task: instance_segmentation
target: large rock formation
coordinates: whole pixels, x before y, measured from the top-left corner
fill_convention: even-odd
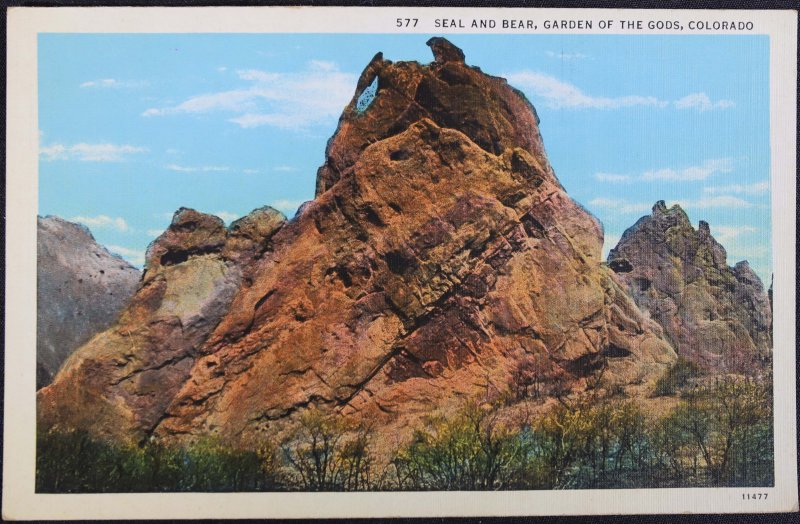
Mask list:
[[[140,271],[118,256],[112,254],[96,242],[87,228],[54,216],[38,217],[37,249],[38,253],[37,274],[37,389],[49,384],[64,361],[72,352],[88,341],[91,336],[110,327],[135,290],[140,277]]]
[[[281,228],[252,228],[258,249],[243,257],[229,246],[232,234],[211,218],[193,213],[190,220],[179,217],[150,251],[143,286],[116,326],[76,353],[53,385],[39,393],[39,415],[42,425],[79,426],[101,434],[137,441],[149,436],[179,442],[211,434],[246,447],[280,435],[310,406],[369,423],[386,447],[405,439],[423,416],[449,410],[487,389],[506,392],[520,366],[535,357],[542,381],[556,384],[558,391],[582,390],[601,367],[608,382],[645,388],[677,358],[658,325],[644,317],[611,271],[601,264],[602,229],[598,222],[563,191],[545,156],[534,109],[519,91],[465,63],[462,52],[443,39],[430,40],[436,61],[426,66],[413,62],[392,63],[377,55],[366,68],[328,146],[326,161],[318,174],[317,197]],[[372,101],[363,99],[367,89],[374,91]]]
[[[711,235],[708,223],[701,221],[695,231],[685,213],[677,204],[668,209],[662,200],[654,205],[651,216],[643,217],[623,234],[619,244],[609,252],[608,262],[627,286],[637,304],[662,326],[678,354],[708,369],[719,371],[754,371],[753,363],[768,362],[771,354],[771,306],[761,281],[745,260],[732,267],[727,266],[725,249]]]

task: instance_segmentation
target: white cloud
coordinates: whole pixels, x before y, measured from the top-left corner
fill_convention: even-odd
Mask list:
[[[701,112],[717,109],[724,109],[732,107],[734,103],[733,101],[725,99],[714,102],[710,98],[706,93],[702,92],[698,93],[692,93],[674,102],[674,106],[679,109],[695,109]]]
[[[331,71],[337,71],[338,67],[335,62],[319,60],[311,60],[309,63],[309,68],[315,70],[330,72]]]
[[[748,208],[753,207],[751,203],[737,197],[725,195],[708,197],[691,200],[677,200],[673,202],[678,204],[685,209],[697,209],[720,208]]]
[[[40,154],[44,159],[49,161],[56,160],[74,160],[90,162],[117,162],[126,160],[128,155],[146,152],[146,148],[138,147],[130,145],[119,145],[108,143],[98,143],[94,144],[84,143],[80,143],[72,145],[67,145],[56,143],[40,148]]]
[[[771,256],[771,249],[769,245],[751,243],[747,243],[743,245],[730,246],[730,248],[725,248],[731,258],[737,260],[749,260],[767,258]]]
[[[723,245],[738,237],[743,234],[754,233],[758,231],[756,227],[746,225],[740,226],[712,225],[711,230],[714,237]]]
[[[122,81],[111,78],[104,78],[95,80],[87,81],[80,84],[80,88],[95,88],[110,89],[133,88],[147,87],[148,82],[142,81]]]
[[[221,66],[217,68],[217,70],[218,72],[223,73],[227,71],[227,67],[223,66]]]
[[[288,216],[289,215],[295,213],[297,209],[305,201],[298,200],[280,199],[268,204],[272,207],[282,212]]]
[[[726,193],[753,195],[767,193],[770,188],[768,180],[751,184],[734,184],[722,186],[715,186],[705,187],[704,191],[711,194]]]
[[[556,58],[562,60],[575,60],[588,58],[588,55],[581,53],[568,53],[562,52],[546,51],[545,54],[552,58]]]
[[[134,265],[140,267],[144,265],[145,259],[145,251],[143,250],[133,249],[115,245],[108,245],[107,248],[110,252],[117,254],[124,258]]]
[[[654,180],[675,181],[692,181],[703,180],[717,173],[726,173],[732,171],[733,160],[729,158],[722,158],[707,160],[700,165],[676,169],[672,168],[665,168],[647,171],[641,175],[641,179],[650,181]]]
[[[174,106],[148,109],[142,115],[149,117],[176,114],[195,114],[221,111],[235,114],[228,120],[246,129],[266,125],[285,129],[298,130],[324,122],[335,121],[353,94],[357,79],[356,75],[339,71],[337,65],[332,62],[314,60],[308,63],[305,71],[292,73],[281,73],[256,70],[238,70],[239,79],[249,84],[240,88],[221,92],[196,95]]]
[[[669,103],[650,96],[644,96],[634,95],[618,97],[597,97],[586,94],[578,87],[548,75],[532,71],[522,71],[506,75],[507,80],[513,85],[525,90],[529,90],[535,97],[543,98],[548,106],[554,108],[573,108],[616,109],[624,107],[643,106],[665,107]]]
[[[298,118],[296,115],[280,114],[268,114],[248,113],[237,117],[229,119],[229,121],[238,125],[243,128],[252,128],[267,125],[284,129],[289,129],[301,127],[308,122],[302,117]]]
[[[751,203],[736,197],[724,195],[719,196],[685,200],[675,200],[666,202],[668,207],[677,204],[684,209],[734,208],[747,208],[752,207]],[[625,199],[609,198],[599,197],[590,201],[588,205],[598,208],[611,210],[615,212],[624,214],[643,213],[649,213],[652,208],[652,203],[638,202],[631,202]]]
[[[293,167],[294,166],[282,165],[278,165],[273,168],[274,171],[281,172],[292,172],[297,171],[297,168]]]
[[[730,100],[724,100],[712,101],[706,93],[700,92],[690,94],[672,102],[666,101],[653,96],[639,95],[631,95],[615,97],[593,96],[586,93],[578,87],[574,85],[547,74],[528,70],[524,70],[504,75],[511,84],[528,92],[535,98],[544,99],[545,104],[550,107],[556,109],[566,108],[571,109],[615,109],[638,106],[646,106],[664,108],[671,104],[678,109],[694,109],[701,112],[732,107],[735,103]],[[579,53],[571,54],[563,54],[547,51],[548,56],[564,59],[586,58]]]
[[[156,237],[160,236],[164,231],[164,229],[148,229],[146,232],[148,236],[155,238]]]
[[[757,271],[762,275],[769,273],[763,269],[771,256],[771,250],[769,245],[753,242],[752,239],[745,240],[740,238],[735,238],[725,241],[718,238],[716,239],[725,247],[729,262],[733,262],[743,260],[754,261],[757,263],[752,266],[755,269],[757,265],[761,268]]]
[[[166,166],[167,169],[172,171],[188,173],[195,172],[225,172],[230,171],[230,168],[226,166],[183,166],[175,164],[170,164]]]
[[[623,199],[604,198],[600,197],[590,200],[589,205],[597,208],[610,209],[614,210],[620,213],[628,214],[637,213],[643,213],[648,212],[651,208],[653,204],[641,203],[633,203]]]
[[[122,217],[112,217],[105,215],[98,215],[96,216],[77,216],[69,218],[70,221],[80,223],[91,228],[112,229],[122,232],[127,232],[132,229]]]
[[[183,113],[204,113],[217,110],[238,111],[243,111],[255,107],[254,99],[256,95],[250,90],[233,90],[216,93],[200,95],[191,98],[176,106],[164,108],[155,108],[147,109],[142,115],[147,117]]]
[[[229,223],[239,218],[240,215],[226,211],[218,211],[212,214],[222,219],[224,222]]]
[[[599,181],[604,182],[627,182],[631,181],[631,176],[626,175],[598,172],[594,174],[594,178]]]
[[[244,168],[243,173],[248,174],[256,174],[260,172],[258,169],[245,169]]]

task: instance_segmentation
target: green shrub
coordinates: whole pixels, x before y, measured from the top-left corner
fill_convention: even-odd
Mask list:
[[[512,430],[500,423],[496,412],[487,411],[471,403],[451,418],[437,417],[430,419],[426,429],[417,431],[412,442],[400,451],[394,461],[397,474],[398,487],[402,489],[429,490],[483,490],[512,489],[523,485],[526,471],[529,467],[531,444],[527,434]]]
[[[686,386],[692,378],[696,378],[702,374],[702,370],[694,363],[681,357],[680,356],[673,366],[662,376],[657,381],[654,389],[653,396],[670,396],[675,395],[676,391]]]
[[[183,448],[153,444],[137,447],[109,443],[93,438],[83,431],[48,431],[37,434],[36,479],[36,491],[42,493],[165,492],[191,491],[195,492],[260,491],[278,489],[281,483],[276,471],[273,451],[268,448],[257,452],[231,449],[209,440]]]
[[[364,428],[347,424],[344,418],[310,409],[300,417],[298,426],[279,447],[265,446],[258,451],[234,449],[214,440],[204,440],[183,448],[152,443],[139,447],[108,443],[78,431],[50,431],[37,434],[36,492],[49,493],[273,491],[277,490],[346,491],[386,489],[413,490],[468,490],[553,489],[719,486],[771,486],[774,482],[773,415],[770,384],[743,377],[723,377],[708,385],[687,389],[672,412],[660,418],[646,417],[637,403],[615,396],[562,397],[554,407],[523,428],[508,424],[498,404],[489,408],[470,402],[451,417],[431,417],[391,459],[390,467],[378,473],[372,449],[374,436]],[[681,362],[672,369],[670,384],[685,385],[697,369]]]
[[[364,427],[351,427],[338,415],[325,415],[315,408],[310,408],[300,418],[299,423],[289,438],[281,446],[283,459],[286,464],[287,478],[293,488],[305,491],[354,491],[374,489],[380,484],[380,478],[376,478],[370,448],[370,433]]]

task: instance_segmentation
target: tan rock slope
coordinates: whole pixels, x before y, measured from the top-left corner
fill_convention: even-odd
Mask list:
[[[625,283],[637,304],[662,326],[678,354],[710,370],[740,372],[752,372],[771,361],[772,338],[771,333],[772,318],[770,301],[761,281],[746,261],[740,261],[733,267],[728,267],[726,250],[712,237],[708,222],[700,221],[698,230],[694,229],[684,211],[677,204],[668,209],[662,200],[654,205],[651,216],[643,217],[624,233],[619,243],[608,255],[609,265]]]
[[[657,324],[645,318],[611,270],[601,264],[602,229],[598,222],[565,194],[544,154],[535,111],[523,95],[502,80],[465,65],[463,53],[444,39],[429,40],[436,60],[425,67],[415,62],[392,63],[377,55],[366,68],[328,146],[326,162],[318,173],[317,196],[290,221],[251,227],[242,246],[213,218],[190,211],[179,212],[169,230],[151,247],[144,284],[117,325],[84,346],[39,398],[39,419],[43,426],[79,427],[135,442],[150,437],[180,442],[211,434],[248,447],[281,434],[305,410],[312,407],[369,423],[385,442],[401,442],[424,416],[453,409],[465,399],[490,390],[507,392],[519,367],[535,358],[541,379],[561,389],[585,389],[587,378],[605,365],[607,380],[623,385],[652,383],[677,358]]]

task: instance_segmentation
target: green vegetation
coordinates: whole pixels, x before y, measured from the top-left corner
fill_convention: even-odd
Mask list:
[[[697,364],[683,358],[679,357],[675,363],[656,383],[653,396],[669,396],[674,395],[676,391],[688,385],[690,380],[701,375],[702,371]]]
[[[325,416],[313,407],[301,417],[298,427],[289,439],[281,446],[286,466],[284,473],[284,483],[289,487],[303,491],[353,491],[377,489],[381,482],[373,478],[373,459],[369,449],[371,435],[362,427],[350,428],[339,418]]]
[[[269,447],[257,452],[234,450],[208,440],[186,448],[168,447],[156,444],[148,444],[142,447],[114,445],[93,439],[84,432],[64,432],[52,431],[39,434],[37,438],[36,491],[42,493],[143,492],[213,492],[264,491],[280,488],[275,474],[275,454]]]
[[[523,488],[528,464],[531,454],[530,444],[524,433],[511,431],[499,423],[496,411],[485,411],[474,405],[470,405],[450,420],[439,417],[429,421],[429,430],[417,431],[412,442],[399,452],[393,463],[396,473],[396,486],[401,489],[422,490],[486,490]]]
[[[673,410],[661,418],[648,417],[636,402],[615,397],[559,398],[559,403],[535,421],[516,428],[504,420],[502,406],[468,404],[452,418],[430,417],[409,443],[398,449],[388,464],[379,465],[374,449],[374,437],[367,428],[349,426],[341,419],[311,409],[301,416],[294,432],[277,447],[266,446],[258,451],[234,450],[208,440],[184,449],[153,444],[136,447],[106,444],[79,432],[48,432],[37,436],[37,492],[270,491],[447,490],[562,489],[712,486],[773,486],[773,437],[771,388],[746,377],[724,377],[710,384],[685,389]],[[681,384],[686,372],[673,370],[674,383]]]

